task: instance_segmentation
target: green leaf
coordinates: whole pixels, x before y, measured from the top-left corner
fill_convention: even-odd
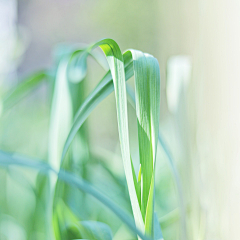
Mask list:
[[[154,173],[153,169],[155,164],[157,148],[157,137],[159,125],[160,105],[160,75],[158,62],[153,56],[134,50],[130,50],[132,54],[134,69],[136,99],[136,112],[138,123],[138,130],[139,150],[142,178],[141,177],[142,185],[142,197],[141,210],[142,214],[145,219],[145,230],[147,234],[152,235],[152,227],[154,207],[153,197],[154,189]]]
[[[65,140],[71,127],[72,122],[73,112],[70,91],[67,76],[67,68],[69,61],[69,56],[64,56],[59,62],[55,79],[55,81],[52,102],[51,108],[50,119],[49,133],[48,150],[48,159],[49,163],[54,170],[58,172],[61,166],[61,155]],[[50,175],[50,195],[48,203],[49,213],[50,214],[49,219],[52,219],[52,213],[51,209],[53,208],[54,196],[56,187],[57,179],[57,175]],[[53,232],[51,228],[49,233],[53,238]]]
[[[58,170],[60,167],[61,160],[61,155],[65,140],[71,127],[72,121],[72,106],[70,92],[68,84],[67,73],[67,68],[69,61],[69,57],[64,57],[60,62],[57,71],[54,89],[52,102],[50,119],[49,136],[49,162],[54,169]]]
[[[167,157],[175,182],[177,190],[177,193],[180,211],[181,219],[181,229],[183,237],[183,239],[187,239],[186,222],[185,206],[183,198],[182,188],[180,178],[177,169],[170,151],[169,148],[164,140],[162,135],[161,135],[159,131],[158,136],[158,141]],[[128,84],[127,87],[128,99],[132,107],[135,108],[135,96],[134,92]]]
[[[44,80],[48,77],[46,71],[38,71],[30,76],[25,80],[24,80],[13,89],[13,90],[6,94],[6,95],[3,99],[3,109],[6,110],[7,110],[13,106],[17,103],[23,98],[31,91],[35,88]]]
[[[105,39],[98,42],[93,46],[99,46],[103,51],[106,56],[110,69],[113,80],[114,86],[116,103],[118,123],[119,136],[125,174],[128,186],[134,218],[137,226],[138,227],[143,230],[143,222],[138,201],[133,179],[131,161],[129,141],[128,122],[127,105],[127,101],[125,77],[124,65],[123,61],[123,57],[119,47],[116,42],[111,39]]]
[[[147,202],[148,202],[148,197],[150,186],[151,179],[153,168],[152,156],[151,141],[150,115],[149,86],[148,72],[147,65],[147,61],[145,56],[142,52],[134,50],[130,50],[132,54],[134,67],[135,88],[136,96],[136,111],[138,127],[139,154],[140,158],[140,163],[142,167],[141,176],[142,174],[142,197],[141,210],[143,218],[145,218]]]

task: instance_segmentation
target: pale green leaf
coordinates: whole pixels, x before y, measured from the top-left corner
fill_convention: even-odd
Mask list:
[[[65,140],[71,127],[72,121],[72,117],[73,113],[71,99],[67,76],[67,68],[69,60],[69,57],[64,57],[59,63],[56,76],[54,87],[52,103],[50,117],[49,136],[48,147],[48,160],[53,169],[58,172],[60,170],[61,162],[61,155]],[[53,205],[55,189],[57,181],[57,177],[54,175],[50,175],[50,198],[48,202],[48,208],[52,209]],[[52,229],[50,229],[50,235],[54,235]],[[51,213],[53,211],[49,210],[50,215],[49,218],[52,219]]]
[[[66,57],[60,61],[57,71],[53,95],[51,110],[50,118],[49,137],[49,162],[53,168],[57,171],[60,169],[61,159],[61,155],[65,140],[71,127],[72,121],[72,108],[70,92],[68,84],[67,75],[67,68],[69,59],[70,58]]]
[[[142,178],[141,177],[142,185],[142,195],[141,210],[142,214],[145,219],[145,230],[147,234],[152,235],[152,227],[154,207],[153,197],[154,189],[154,179],[153,168],[155,163],[157,147],[157,137],[159,125],[160,105],[160,81],[159,66],[157,60],[153,56],[134,50],[130,50],[132,54],[134,68],[136,103],[136,112],[138,124],[138,130],[139,150]]]
[[[158,136],[158,141],[160,144],[167,157],[175,182],[178,194],[177,193],[180,211],[181,221],[181,229],[183,237],[183,239],[187,239],[186,236],[187,236],[186,231],[186,216],[185,211],[186,213],[183,197],[182,188],[180,178],[172,156],[170,151],[162,136],[159,131]],[[127,87],[128,99],[132,107],[135,108],[135,96],[134,92],[130,86],[128,84]]]
[[[10,108],[17,103],[35,88],[44,80],[48,77],[46,71],[40,71],[33,74],[27,78],[17,85],[14,89],[7,93],[3,99],[3,110],[6,110]]]
[[[130,50],[132,54],[133,59],[134,71],[135,84],[136,100],[136,110],[138,129],[138,133],[139,151],[140,161],[142,168],[141,174],[142,176],[142,195],[141,210],[143,218],[145,219],[146,209],[148,198],[153,167],[152,157],[151,140],[150,112],[149,89],[149,81],[148,76],[147,61],[145,56],[142,52],[134,50]]]

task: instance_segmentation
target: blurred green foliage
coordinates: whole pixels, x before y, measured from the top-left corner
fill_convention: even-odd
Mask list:
[[[96,221],[97,229],[102,229],[107,235],[102,238],[107,239],[112,234],[114,240],[123,239],[135,239],[135,235],[130,231],[123,224],[111,211],[87,194],[76,190],[74,186],[68,185],[58,180],[54,197],[53,206],[49,203],[51,196],[51,177],[47,177],[40,172],[36,173],[28,169],[20,169],[14,166],[10,166],[5,169],[0,169],[1,173],[0,224],[1,239],[12,239],[11,231],[19,232],[17,239],[21,240],[30,239],[52,239],[51,229],[52,221],[51,212],[53,207],[53,221],[56,239],[78,239],[85,238],[94,239],[95,234],[100,235],[94,232],[90,221],[80,225],[79,221],[87,220]],[[1,149],[10,152],[17,152],[40,159],[48,159],[49,153],[48,143],[49,139],[48,132],[51,127],[51,103],[54,99],[54,91],[58,74],[58,66],[73,47],[63,46],[58,49],[53,69],[39,72],[21,83],[16,90],[9,94],[4,99],[3,111],[1,119]],[[77,137],[74,140],[71,153],[68,153],[65,160],[60,168],[69,171],[91,183],[124,209],[131,213],[131,208],[122,166],[122,162],[119,156],[119,150],[114,152],[103,148],[99,148],[90,142],[88,123],[86,122],[77,133]],[[180,236],[179,225],[180,219],[177,199],[174,187],[174,181],[171,173],[164,163],[168,156],[162,152],[157,155],[155,206],[159,216],[164,238],[169,239],[175,239]],[[81,80],[76,84],[70,80],[70,72],[67,73],[71,99],[73,117],[86,98],[85,89],[88,82],[85,72],[76,71],[71,75]],[[36,88],[33,93],[18,104],[23,96],[28,93],[28,89]],[[81,66],[85,64],[76,60],[72,65]],[[134,165],[138,157],[133,157]],[[67,136],[59,136],[65,140]],[[64,117],[64,113],[60,119]]]

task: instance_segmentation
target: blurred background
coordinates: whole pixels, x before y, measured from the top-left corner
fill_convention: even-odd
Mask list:
[[[103,38],[112,38],[118,43],[122,51],[131,48],[152,54],[158,59],[161,72],[161,101],[160,130],[171,151],[180,175],[187,217],[187,229],[188,239],[224,240],[229,239],[235,240],[239,239],[238,227],[240,222],[240,155],[239,151],[240,135],[240,98],[239,65],[240,47],[240,2],[236,0],[170,0],[166,1],[108,0],[95,1],[79,0],[0,0],[0,94],[2,95],[36,70],[49,69],[56,64],[56,55],[53,50],[61,43],[77,43],[88,44]],[[112,94],[93,111],[84,127],[88,145],[87,156],[81,163],[92,160],[88,157],[93,156],[98,163],[89,163],[80,174],[129,210],[130,206],[126,196],[124,174],[119,145],[114,94]],[[36,172],[11,167],[7,169],[0,169],[0,239],[8,240],[47,239],[44,212],[45,207],[35,197],[34,189],[39,177]],[[48,134],[52,87],[44,83],[30,95],[9,111],[1,115],[0,138],[0,149],[12,152],[16,152],[40,159],[48,159]],[[156,186],[157,196],[156,205],[165,239],[180,239],[180,224],[176,189],[171,171],[163,151],[159,145],[157,164]],[[114,234],[114,240],[123,239],[134,239],[130,231],[111,213],[96,201],[90,198],[87,202],[83,195],[79,192],[79,202],[66,201],[74,213],[80,218],[103,221],[110,225]],[[88,72],[82,87],[81,98],[86,96],[96,85],[105,72],[90,58]],[[129,105],[129,117],[132,157],[138,158],[136,116]],[[107,177],[105,171],[113,172],[118,178],[113,180],[110,173]],[[107,171],[102,165],[108,165]]]

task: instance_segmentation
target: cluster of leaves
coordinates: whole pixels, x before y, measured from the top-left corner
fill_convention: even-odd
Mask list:
[[[154,57],[136,50],[128,50],[122,53],[116,42],[111,39],[104,39],[89,46],[80,48],[76,46],[63,48],[58,57],[58,66],[53,75],[51,71],[39,71],[18,86],[4,99],[4,109],[6,110],[15,104],[41,82],[54,77],[54,87],[51,110],[49,136],[48,163],[12,154],[1,152],[0,159],[0,165],[18,165],[37,169],[42,174],[49,174],[48,207],[51,211],[47,218],[52,219],[53,230],[49,227],[49,236],[58,240],[75,239],[103,239],[108,240],[112,239],[111,229],[105,224],[100,222],[82,221],[71,211],[65,203],[66,197],[69,193],[64,189],[62,181],[78,188],[84,192],[93,196],[115,213],[140,239],[150,239],[159,240],[163,238],[160,225],[154,209],[155,183],[155,171],[157,147],[159,141],[167,155],[174,174],[179,194],[183,237],[185,233],[184,208],[182,202],[181,189],[178,176],[170,154],[159,132],[160,94],[160,75],[158,62]],[[124,168],[134,220],[105,195],[93,188],[87,181],[75,176],[68,164],[72,159],[75,151],[81,150],[81,155],[90,157],[87,145],[87,140],[82,127],[88,117],[95,107],[113,91],[115,92],[119,138]],[[139,154],[140,162],[137,175],[131,159],[129,141],[127,105],[127,95],[136,111],[138,130]],[[87,72],[87,58],[90,54],[107,72],[98,84],[85,99],[81,99],[82,82]],[[130,87],[125,84],[133,75],[135,79],[135,96]],[[93,51],[97,47],[101,48],[107,60],[108,67],[105,63],[103,56]],[[76,141],[77,138],[83,138],[85,141]],[[102,167],[111,172],[103,163]],[[83,156],[82,158],[81,163],[85,162]]]

